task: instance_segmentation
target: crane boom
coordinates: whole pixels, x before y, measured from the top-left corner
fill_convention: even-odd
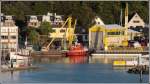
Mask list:
[[[42,47],[42,51],[48,51],[49,49],[49,47],[55,39],[54,37],[49,44],[45,47]]]

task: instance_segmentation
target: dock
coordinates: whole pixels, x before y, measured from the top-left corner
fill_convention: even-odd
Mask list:
[[[149,54],[149,51],[147,50],[141,51],[143,50],[112,50],[106,51],[96,50],[96,54]]]
[[[114,60],[120,60],[129,61],[133,61],[141,59],[143,57],[144,59],[144,55],[148,54],[150,52],[146,51],[138,51],[134,50],[128,51],[130,50],[123,50],[125,51],[121,50],[123,51],[117,50],[119,51],[115,50],[117,51],[96,51],[96,52],[91,54],[90,60],[92,60],[94,62],[98,62],[109,63],[113,63]]]
[[[31,53],[31,57],[51,57],[49,58],[53,57],[51,58],[60,57],[65,57],[65,52],[63,51],[53,50],[49,50],[51,51],[35,51]]]
[[[1,71],[2,72],[14,71],[27,70],[39,69],[39,67],[35,66],[28,66],[26,67],[20,67],[8,68],[2,68]]]

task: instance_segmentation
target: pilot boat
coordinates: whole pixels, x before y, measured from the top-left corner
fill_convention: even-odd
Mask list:
[[[83,47],[80,43],[77,44],[70,47],[69,51],[67,51],[67,54],[66,52],[67,56],[86,56],[87,52],[87,49]]]

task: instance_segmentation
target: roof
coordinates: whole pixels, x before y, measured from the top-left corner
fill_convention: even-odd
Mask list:
[[[105,31],[103,30],[107,29],[107,31],[121,31],[125,29],[125,28],[119,25],[115,24],[110,24],[108,25],[95,25],[90,28],[89,31],[93,32],[98,31]]]
[[[128,16],[128,23],[130,21],[137,12],[133,12],[132,14]]]
[[[137,12],[134,12],[133,14],[129,16],[128,24],[132,19],[134,19],[135,16],[137,16],[144,22],[142,18],[141,18]]]
[[[117,24],[109,24],[104,26],[108,29],[119,28],[123,28],[123,27]]]
[[[92,26],[90,29],[89,27],[89,31],[96,32],[96,31],[100,31],[101,29],[104,30],[106,28],[102,25],[96,25]]]
[[[128,32],[136,33],[140,33],[140,32],[130,29],[128,29]]]
[[[96,25],[105,25],[103,21],[102,21],[100,17],[96,16],[95,19]]]

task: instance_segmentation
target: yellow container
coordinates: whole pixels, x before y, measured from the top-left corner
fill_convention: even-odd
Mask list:
[[[125,66],[126,65],[126,61],[113,61],[113,66]]]

